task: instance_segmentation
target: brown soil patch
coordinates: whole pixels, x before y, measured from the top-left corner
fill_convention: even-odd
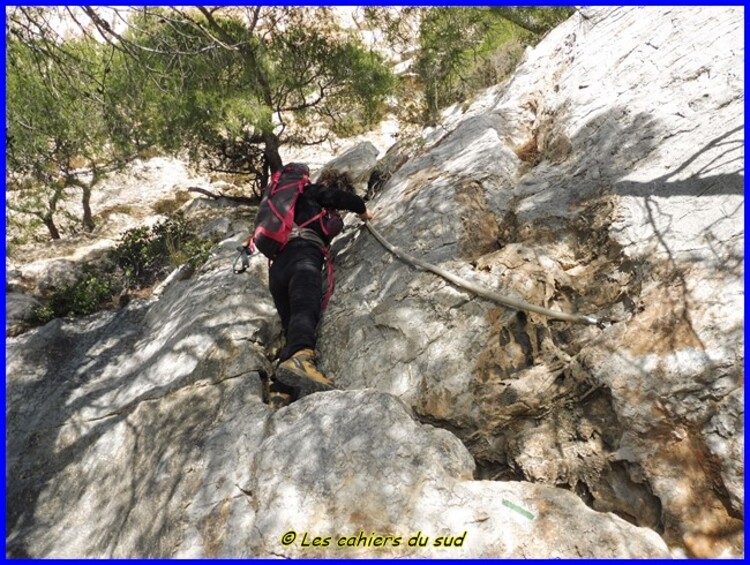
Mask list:
[[[689,317],[683,289],[680,284],[672,286],[661,287],[644,298],[645,308],[632,319],[622,339],[622,346],[635,355],[658,354],[666,354],[688,348],[703,349],[703,345],[691,324]]]
[[[487,207],[485,192],[480,183],[473,181],[464,181],[458,185],[456,198],[457,202],[463,209],[462,224],[463,232],[459,242],[459,254],[470,261],[499,249],[498,241],[500,230],[496,217]]]
[[[662,442],[662,448],[643,464],[652,476],[665,478],[671,484],[670,491],[671,503],[664,505],[665,540],[671,544],[683,544],[692,557],[704,558],[717,556],[730,549],[737,555],[742,553],[744,531],[741,519],[730,516],[717,491],[717,479],[720,475],[719,465],[707,451],[698,432],[688,431],[688,436],[679,441],[669,438]]]
[[[534,136],[526,142],[513,149],[518,158],[524,162],[533,165],[531,166],[538,164],[541,160],[542,156],[538,146],[536,136]]]
[[[441,177],[444,173],[440,170],[433,167],[421,170],[411,175],[410,175],[406,189],[404,193],[404,200],[407,202],[414,198],[425,186],[434,180]]]

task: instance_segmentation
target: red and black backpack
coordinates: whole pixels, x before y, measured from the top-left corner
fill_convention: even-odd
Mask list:
[[[264,192],[255,221],[254,232],[247,245],[252,249],[257,249],[272,261],[286,244],[294,230],[295,206],[306,186],[310,183],[308,166],[301,163],[290,163],[272,175],[271,179]],[[324,209],[319,213],[297,227],[296,233],[316,221],[320,221],[323,233],[330,238],[338,234],[343,226],[341,219],[335,211]],[[328,253],[323,242],[323,253]]]
[[[309,169],[306,165],[299,163],[290,163],[272,175],[271,179],[264,192],[255,221],[255,227],[254,232],[250,239],[250,247],[258,250],[270,259],[274,258],[287,242],[294,226],[295,204],[309,182]]]
[[[343,230],[343,221],[337,211],[324,209],[298,227],[294,222],[295,212],[295,205],[309,183],[309,168],[303,163],[290,163],[272,175],[271,180],[265,190],[256,216],[254,233],[250,236],[246,245],[253,253],[257,249],[270,260],[274,259],[287,243],[296,226],[298,233],[305,227],[316,221],[320,221],[322,230],[327,238],[332,238]],[[327,246],[321,241],[323,254],[326,259],[326,271],[327,287],[322,302],[322,310],[326,309],[335,285],[335,278],[333,262]]]

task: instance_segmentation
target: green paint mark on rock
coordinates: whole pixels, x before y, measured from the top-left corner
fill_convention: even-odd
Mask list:
[[[513,510],[522,515],[532,521],[535,517],[532,513],[505,499],[503,499],[502,502],[503,505]]]

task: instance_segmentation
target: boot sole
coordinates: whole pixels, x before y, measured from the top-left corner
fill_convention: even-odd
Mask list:
[[[279,393],[270,395],[268,406],[275,411],[285,407],[289,405],[293,402],[291,395],[287,394],[277,394]]]
[[[279,381],[288,386],[296,388],[299,391],[298,398],[317,392],[322,392],[336,390],[334,386],[325,384],[305,376],[296,373],[286,368],[280,367],[275,376]]]

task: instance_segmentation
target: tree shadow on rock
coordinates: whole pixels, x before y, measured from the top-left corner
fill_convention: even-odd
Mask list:
[[[11,557],[59,557],[73,552],[80,557],[169,557],[179,547],[189,523],[186,509],[200,497],[208,509],[227,493],[228,469],[245,469],[247,465],[226,460],[228,450],[239,458],[255,444],[247,439],[261,435],[268,409],[260,401],[260,380],[266,361],[226,339],[236,324],[252,324],[267,308],[248,303],[249,311],[240,315],[230,297],[195,310],[190,291],[201,294],[201,284],[217,290],[210,276],[187,291],[181,286],[182,299],[155,325],[148,315],[154,304],[133,303],[115,313],[69,323],[58,320],[24,337],[8,360],[26,373],[9,376],[6,409],[7,441],[6,556]],[[160,328],[164,342],[160,348],[150,341]],[[236,414],[242,415],[236,429],[224,429]],[[204,482],[218,481],[209,488]]]

